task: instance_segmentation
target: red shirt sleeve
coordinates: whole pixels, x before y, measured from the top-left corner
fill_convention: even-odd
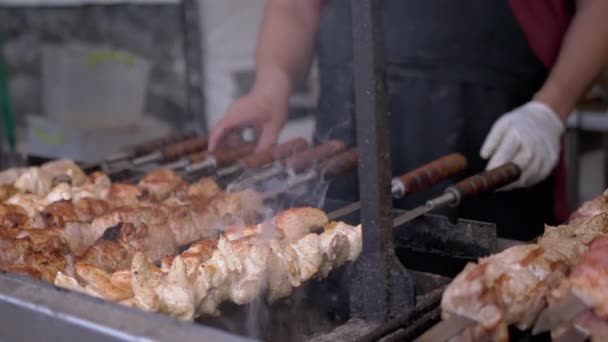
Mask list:
[[[574,0],[509,0],[513,13],[520,24],[528,40],[531,47],[538,57],[547,67],[551,67],[557,58],[563,38],[573,17],[575,8]]]

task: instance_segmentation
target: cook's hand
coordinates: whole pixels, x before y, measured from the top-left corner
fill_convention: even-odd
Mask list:
[[[216,125],[212,131],[209,141],[209,148],[212,152],[227,134],[235,129],[250,125],[256,129],[258,134],[258,142],[255,150],[260,151],[269,147],[277,141],[280,132],[285,122],[287,113],[287,95],[266,96],[259,93],[253,92],[248,95],[238,100],[230,106],[224,116]]]
[[[566,128],[555,112],[542,102],[532,101],[502,116],[493,126],[481,150],[481,156],[485,159],[490,159],[487,168],[489,169],[497,167],[511,161],[517,164],[521,168],[522,172],[520,179],[515,183],[500,190],[507,190],[532,186],[546,178],[552,171],[558,162],[560,149],[560,139]]]

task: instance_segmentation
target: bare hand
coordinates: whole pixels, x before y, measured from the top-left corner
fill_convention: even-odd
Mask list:
[[[276,143],[287,116],[287,95],[277,94],[274,96],[266,96],[253,92],[248,95],[238,100],[230,106],[222,119],[215,126],[211,134],[209,142],[209,148],[212,152],[219,145],[227,134],[236,129],[248,126],[252,126],[257,130],[258,136],[258,143],[256,147],[256,151],[261,151]]]

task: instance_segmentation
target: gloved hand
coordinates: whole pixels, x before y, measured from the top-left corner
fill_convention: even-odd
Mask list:
[[[561,137],[565,130],[565,126],[556,113],[546,105],[540,102],[532,101],[506,114],[496,121],[486,139],[481,151],[482,158],[490,159],[486,169],[496,168],[511,161],[518,165],[522,171],[520,179],[516,182],[502,189],[507,190],[532,186],[543,180],[552,172],[559,160],[560,144]]]

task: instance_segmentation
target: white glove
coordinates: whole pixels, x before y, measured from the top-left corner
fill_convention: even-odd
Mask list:
[[[565,130],[565,126],[556,113],[543,103],[532,101],[504,115],[496,121],[486,139],[481,151],[482,158],[490,159],[486,169],[493,169],[511,161],[518,165],[522,171],[520,179],[516,182],[500,190],[509,190],[515,188],[529,187],[538,183],[547,177],[555,167],[559,160],[560,144],[561,137]]]

